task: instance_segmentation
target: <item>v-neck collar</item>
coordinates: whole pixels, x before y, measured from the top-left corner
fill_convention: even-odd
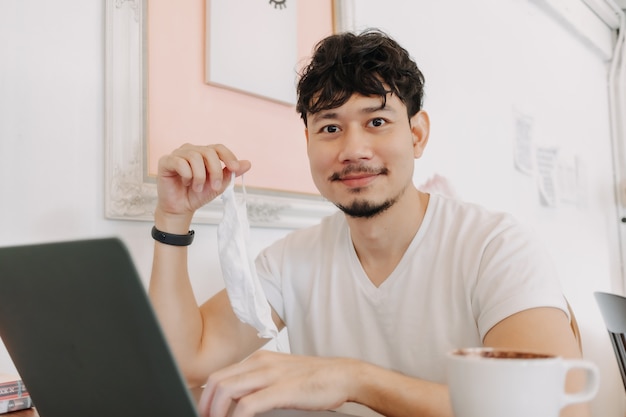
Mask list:
[[[347,254],[355,279],[372,300],[380,300],[394,284],[403,273],[406,268],[407,263],[411,261],[409,254],[414,252],[415,248],[422,240],[427,231],[439,200],[439,196],[431,194],[424,215],[424,217],[415,235],[398,263],[386,279],[378,286],[374,285],[365,271],[359,259],[351,239],[349,224],[346,221],[343,236],[346,241]]]

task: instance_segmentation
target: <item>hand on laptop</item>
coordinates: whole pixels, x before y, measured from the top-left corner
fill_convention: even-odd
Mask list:
[[[237,417],[251,417],[258,413],[277,408],[316,410],[324,410],[337,408],[351,398],[349,390],[356,378],[352,370],[356,370],[358,362],[353,359],[312,357],[279,353],[268,351],[258,351],[243,362],[227,367],[212,374],[208,380],[199,404],[201,416],[222,417],[228,416]]]

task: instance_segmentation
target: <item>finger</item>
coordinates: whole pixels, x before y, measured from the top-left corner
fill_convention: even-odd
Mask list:
[[[239,161],[235,154],[227,147],[222,144],[217,144],[212,146],[219,157],[226,167],[233,171],[237,171],[239,168]]]
[[[243,369],[241,363],[237,363],[226,367],[211,374],[206,383],[199,401],[198,406],[201,412],[201,415],[205,417],[212,416],[214,411],[212,411],[215,394],[221,381],[239,374],[246,371]]]
[[[211,374],[207,381],[199,406],[204,415],[221,416],[226,414],[220,414],[228,411],[234,401],[254,391],[275,383],[282,376],[279,368],[271,365],[271,352],[260,351],[255,353],[242,362],[224,368]]]
[[[192,186],[195,191],[202,191],[206,178],[206,170],[204,166],[204,156],[199,152],[200,148],[189,144],[185,144],[174,150],[170,155],[161,159],[160,166],[163,160],[163,171],[160,172],[166,176],[176,174],[180,176],[181,182],[184,186]]]
[[[226,188],[224,184],[228,185],[230,180],[230,175],[233,171],[237,177],[251,169],[251,163],[246,160],[238,160],[234,153],[228,148],[221,144],[202,146],[188,144],[184,144],[172,153],[187,160],[192,168],[193,174],[193,183],[194,191],[201,192],[208,178],[212,190],[220,194]],[[203,157],[201,161],[199,155]]]
[[[224,175],[221,157],[215,148],[210,147],[201,152],[204,159],[203,162],[209,179],[211,188],[217,192],[222,192],[222,185],[224,182]],[[228,180],[229,176],[225,179]]]
[[[208,389],[211,389],[210,402],[206,403],[202,403],[203,411],[208,409],[210,417],[225,417],[233,406],[233,402],[236,402],[243,398],[274,383],[277,379],[277,374],[274,372],[267,372],[267,370],[260,370],[236,375],[220,381]]]
[[[261,413],[275,409],[286,408],[296,408],[285,404],[285,396],[283,390],[283,394],[275,395],[275,393],[281,390],[281,387],[272,386],[251,393],[240,399],[233,405],[230,417],[251,417]]]
[[[258,390],[253,391],[242,397],[233,405],[230,417],[251,417],[261,413],[275,409],[292,409],[315,410],[324,410],[330,408],[324,406],[325,402],[321,402],[310,392],[302,392],[297,389],[298,384],[288,383],[284,384],[276,383]]]
[[[217,148],[224,148],[223,145],[218,145],[200,146],[188,144],[184,144],[175,150],[172,154],[173,155],[186,160],[191,169],[191,178],[184,177],[184,185],[188,186],[191,185],[194,191],[199,193],[202,192],[207,181],[211,181],[211,187],[214,191],[221,192],[221,188],[223,180],[222,170],[223,162],[219,154]],[[229,158],[234,157],[231,152]],[[229,164],[235,166],[231,160]]]
[[[236,176],[241,176],[251,168],[251,162],[247,160],[239,160],[239,169],[232,171],[233,173],[234,171]]]
[[[204,156],[200,153],[196,151],[188,152],[187,160],[191,168],[192,173],[191,184],[192,187],[195,192],[202,192],[207,179],[207,170],[205,166],[205,160]]]
[[[160,158],[158,165],[158,176],[164,177],[179,176],[183,185],[188,186],[191,182],[193,176],[191,167],[186,158],[182,158],[179,156],[171,154]]]
[[[198,403],[198,408],[200,413],[202,417],[209,417],[210,407],[213,395],[213,389],[207,384],[204,388],[201,395],[200,399]]]
[[[234,172],[236,176],[240,176],[249,170],[251,166],[250,162],[246,160],[239,160],[236,156],[230,149],[223,145],[219,144],[215,146],[215,150],[219,157],[226,167],[230,172]]]

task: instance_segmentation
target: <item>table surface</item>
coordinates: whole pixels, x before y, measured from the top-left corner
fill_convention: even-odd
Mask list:
[[[29,409],[11,412],[6,414],[7,417],[37,417],[39,416],[35,408],[31,408]]]
[[[2,416],[11,417],[40,417],[35,406],[33,408],[11,412]],[[202,388],[195,388],[191,390],[193,396],[197,403],[199,400],[202,392]]]

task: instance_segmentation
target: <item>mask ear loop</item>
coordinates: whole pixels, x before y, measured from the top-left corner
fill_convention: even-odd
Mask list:
[[[233,189],[234,191],[235,180],[236,176],[234,172],[232,172],[231,175],[230,182],[224,191],[225,192],[228,190]],[[242,176],[242,188],[243,186],[243,174]],[[245,188],[244,191],[245,193]]]
[[[241,178],[241,182],[242,192],[244,200],[245,201],[247,202],[247,195],[244,180],[244,176],[242,173]],[[235,177],[233,172],[233,182]]]
[[[282,353],[289,353],[283,347],[280,341],[280,336],[279,338],[281,332],[278,333],[273,339],[275,346],[276,351]],[[244,181],[244,176],[242,173],[241,178],[241,182],[242,196],[244,204],[246,217],[247,216],[247,194]],[[250,226],[247,218],[246,218],[246,222],[248,226],[248,229],[246,235],[246,240],[245,244],[249,246],[249,238],[250,234],[249,232]],[[231,175],[231,184],[228,186],[234,188],[235,179],[236,177],[234,171]]]

